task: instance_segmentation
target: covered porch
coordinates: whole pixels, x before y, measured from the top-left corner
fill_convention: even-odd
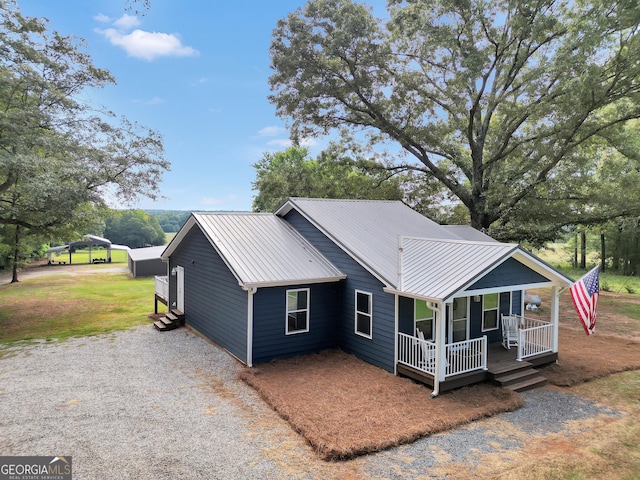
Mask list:
[[[507,338],[506,331],[502,342],[489,343],[486,335],[474,339],[444,344],[444,378],[435,383],[437,365],[436,358],[437,346],[435,341],[425,340],[416,336],[398,332],[398,351],[397,372],[433,387],[438,384],[439,392],[478,382],[509,376],[515,381],[522,378],[524,386],[534,385],[529,379],[532,375],[526,372],[532,367],[550,363],[557,359],[557,350],[554,351],[555,337],[552,322],[518,315],[502,316],[517,322],[517,340]]]

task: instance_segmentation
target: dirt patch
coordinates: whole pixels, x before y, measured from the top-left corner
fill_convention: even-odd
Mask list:
[[[475,385],[443,394],[434,399],[430,398],[430,389],[406,379],[398,377],[338,350],[331,350],[317,354],[276,361],[241,371],[240,377],[259,392],[262,397],[298,432],[302,435],[323,459],[345,459],[413,441],[420,437],[447,430],[496,413],[515,410],[523,405],[522,397],[516,393],[486,384]]]

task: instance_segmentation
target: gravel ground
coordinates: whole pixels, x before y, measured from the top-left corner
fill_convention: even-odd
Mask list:
[[[527,435],[561,433],[572,421],[587,419],[600,415],[617,416],[617,412],[563,391],[545,388],[523,393],[527,405],[519,410],[474,423],[451,432],[435,435],[398,448],[344,462],[324,462],[247,386],[235,377],[242,366],[223,351],[186,329],[162,334],[146,326],[114,334],[55,342],[44,342],[16,345],[0,350],[0,455],[69,455],[73,457],[74,479],[148,479],[385,478],[435,477],[428,473],[443,462],[464,460],[467,464],[482,462],[483,454],[518,449],[525,446]],[[505,435],[510,428],[519,431],[518,435]]]

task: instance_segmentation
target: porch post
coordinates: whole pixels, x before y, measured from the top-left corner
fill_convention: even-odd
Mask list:
[[[551,291],[551,320],[553,327],[552,352],[557,353],[558,351],[558,343],[559,321],[559,296],[558,287],[554,284]]]
[[[435,335],[436,351],[436,358],[434,377],[434,389],[431,395],[432,397],[436,397],[439,393],[439,383],[445,380],[445,360],[446,352],[445,348],[446,340],[445,330],[446,326],[446,312],[445,314],[446,305],[442,303],[437,303],[434,310],[436,329]]]

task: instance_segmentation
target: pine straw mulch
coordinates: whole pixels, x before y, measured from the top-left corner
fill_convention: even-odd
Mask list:
[[[448,392],[432,399],[430,389],[405,378],[401,378],[338,350],[329,350],[320,353],[275,361],[240,371],[240,378],[255,389],[293,428],[303,436],[324,460],[341,460],[411,442],[421,437],[440,432],[501,412],[515,410],[523,405],[523,398],[516,393],[484,383]]]
[[[620,336],[603,334],[596,332],[588,337],[581,328],[559,326],[559,356],[558,363],[550,364],[542,369],[543,374],[553,385],[567,387],[620,372],[640,369],[640,342]]]

